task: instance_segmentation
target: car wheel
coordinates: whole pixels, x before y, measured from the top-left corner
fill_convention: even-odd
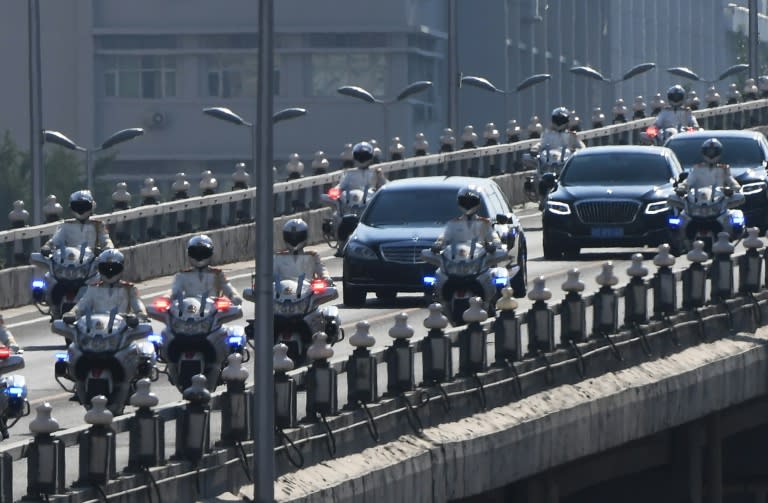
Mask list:
[[[520,268],[519,272],[511,279],[510,284],[513,291],[513,296],[516,298],[524,298],[527,292],[527,246],[525,240],[522,240],[519,247],[517,261]]]
[[[557,260],[561,259],[564,251],[562,247],[553,243],[551,238],[548,238],[547,234],[544,234],[543,241],[543,252],[545,260]]]
[[[367,291],[361,288],[349,285],[345,282],[343,282],[343,302],[346,307],[360,307],[364,306],[366,299]]]

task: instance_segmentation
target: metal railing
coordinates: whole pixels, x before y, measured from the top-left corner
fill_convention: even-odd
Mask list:
[[[256,196],[256,187],[224,193],[192,197],[97,215],[100,220],[110,225],[112,237],[118,247],[165,237],[245,223],[252,221],[251,202]],[[521,156],[540,140],[529,139],[511,143],[464,149],[381,163],[377,165],[390,179],[435,175],[491,176],[523,170]],[[276,216],[285,215],[320,206],[320,194],[339,181],[342,171],[276,183],[273,188]],[[768,98],[748,102],[695,111],[694,114],[705,129],[736,129],[768,123]],[[0,232],[0,244],[6,247],[5,259],[6,267],[25,264],[34,241],[51,236],[59,223],[16,228]],[[589,146],[615,144],[637,144],[642,131],[654,121],[653,117],[578,132],[578,136]]]

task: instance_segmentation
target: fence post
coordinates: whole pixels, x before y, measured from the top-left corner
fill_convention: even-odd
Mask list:
[[[189,233],[193,230],[189,220],[189,213],[187,210],[176,212],[170,214],[169,223],[169,231],[172,235]],[[187,181],[185,172],[180,172],[175,174],[175,180],[172,185],[171,189],[173,193],[172,199],[175,201],[189,198],[190,183]]]
[[[487,366],[486,347],[487,336],[481,324],[484,321],[488,318],[487,312],[482,309],[482,299],[479,297],[472,297],[469,302],[470,306],[463,314],[463,320],[468,324],[459,334],[459,375],[466,377],[484,371]]]
[[[594,298],[594,333],[615,334],[618,330],[618,295],[613,287],[619,282],[613,271],[613,266],[612,262],[603,263],[601,272],[596,278],[596,282],[600,287]]]
[[[483,135],[485,141],[483,146],[489,146],[498,145],[500,134],[492,121],[486,124]],[[501,173],[501,155],[495,155],[488,157],[488,170],[487,174],[490,176],[495,176]]]
[[[400,138],[396,136],[397,137],[393,137],[388,149],[389,151],[389,160],[393,161],[402,160],[404,157],[405,149],[404,145],[400,142]]]
[[[474,126],[470,125],[466,125],[463,130],[462,137],[461,135],[462,150],[473,149],[477,147],[478,134],[474,132]],[[461,161],[461,170],[460,174],[466,176],[479,176],[479,158],[472,158]]]
[[[131,208],[132,194],[128,191],[126,182],[118,182],[115,187],[115,191],[111,194],[112,208],[112,212],[126,210]],[[127,246],[133,244],[131,236],[131,221],[115,222],[112,227],[112,234],[113,240],[117,246]]]
[[[707,272],[703,265],[709,258],[708,254],[704,250],[704,242],[697,240],[693,242],[693,247],[686,255],[691,264],[683,273],[682,277],[683,283],[683,308],[687,310],[695,309],[703,306],[705,302],[705,296]]]
[[[528,139],[540,138],[543,132],[544,128],[540,121],[539,117],[537,115],[533,115],[531,118],[527,127]]]
[[[512,362],[521,360],[523,352],[522,343],[521,323],[515,312],[518,306],[518,302],[513,297],[514,290],[509,287],[502,288],[502,297],[497,301],[496,306],[497,315],[493,325],[494,329],[495,366],[504,367],[508,366]]]
[[[136,382],[136,392],[130,397],[130,404],[137,408],[130,430],[128,471],[139,472],[144,469],[161,465],[165,462],[165,446],[164,423],[156,412],[151,409],[158,404],[158,397],[150,391],[151,381],[146,377]]]
[[[183,397],[188,403],[177,420],[176,433],[176,457],[196,464],[209,449],[210,435],[210,403],[211,395],[207,388],[207,378],[200,373],[192,377],[192,383],[183,393]]]
[[[222,416],[222,444],[226,446],[232,446],[249,439],[250,412],[251,408],[249,397],[245,390],[245,384],[249,374],[248,370],[243,365],[243,356],[239,353],[231,353],[227,359],[227,365],[223,370],[221,376],[226,385],[226,391],[223,395]]]
[[[408,317],[406,313],[400,313],[395,316],[395,323],[388,333],[394,340],[393,345],[386,349],[385,357],[387,364],[387,395],[395,396],[414,389],[414,351],[408,340],[413,336],[414,331],[412,327],[408,325]]]
[[[440,153],[454,152],[456,140],[452,128],[444,128],[443,133],[440,138]],[[443,166],[443,173],[438,172],[432,173],[436,175],[457,175],[459,169],[458,164],[460,163],[453,161],[446,161]]]
[[[444,332],[449,322],[442,312],[442,304],[432,302],[429,306],[429,314],[422,324],[429,330],[422,344],[422,358],[423,380],[425,385],[439,384],[451,380],[453,376],[452,361],[452,346],[450,338]]]
[[[228,219],[231,225],[235,225],[251,221],[250,212],[251,201],[247,199],[238,202],[234,202],[230,204]],[[233,183],[232,190],[245,190],[249,188],[251,175],[247,171],[247,165],[243,162],[238,162],[235,167],[235,171],[232,175],[232,181]]]
[[[307,352],[308,358],[313,362],[306,374],[307,387],[306,408],[306,421],[317,421],[318,414],[324,420],[325,416],[338,414],[337,379],[337,371],[330,366],[328,361],[335,353],[327,341],[327,335],[323,332],[318,332],[313,335],[313,341]]]
[[[325,157],[325,153],[320,150],[315,152],[311,167],[312,169],[313,175],[319,175],[326,174],[329,170],[330,165],[328,160]],[[309,203],[309,209],[315,209],[320,207],[320,200],[321,194],[326,192],[330,188],[330,184],[324,184],[326,185],[312,187],[311,201]]]
[[[651,116],[656,116],[659,114],[666,104],[660,93],[656,93],[650,101],[651,112]]]
[[[676,309],[677,299],[677,288],[675,276],[671,268],[675,262],[675,258],[670,253],[670,246],[667,244],[663,244],[658,247],[658,252],[654,259],[654,263],[658,269],[652,280],[654,307],[654,315],[657,319],[661,319],[674,313]]]
[[[141,203],[142,206],[159,204],[161,195],[159,189],[156,187],[154,178],[145,178],[142,188],[140,189]],[[140,240],[149,240],[161,238],[161,231],[158,222],[158,217],[150,217],[140,219]]]
[[[29,428],[34,437],[27,459],[27,489],[25,499],[47,499],[48,495],[64,493],[65,484],[65,466],[64,445],[61,440],[52,436],[55,431],[59,430],[59,424],[56,419],[52,417],[52,408],[50,403],[46,402],[37,407],[37,414],[35,419],[30,423]]]
[[[201,229],[211,229],[220,227],[220,206],[205,206],[200,208],[200,222],[199,224]],[[201,179],[199,183],[199,188],[201,196],[207,196],[216,194],[218,186],[218,181],[210,170],[206,170],[201,173]]]
[[[759,236],[759,229],[756,227],[750,227],[747,231],[749,236],[743,240],[743,245],[747,250],[745,254],[739,257],[739,293],[744,294],[748,294],[757,293],[760,289],[761,285],[762,267],[762,257],[758,250],[763,247],[763,243]]]
[[[376,340],[369,334],[369,325],[367,321],[361,321],[356,324],[356,331],[350,338],[349,343],[355,348],[348,361],[347,369],[348,408],[360,408],[360,403],[365,404],[378,401],[377,382],[378,384],[377,364],[376,360],[370,353],[369,348],[375,344]]]
[[[286,373],[294,368],[294,363],[288,356],[288,347],[284,344],[280,343],[274,346],[273,351],[274,384],[275,404],[275,424],[278,429],[294,428],[297,424],[297,389],[295,380]]]
[[[534,302],[533,307],[526,313],[526,321],[528,329],[528,350],[530,355],[534,355],[553,351],[555,347],[554,336],[554,314],[547,304],[552,295],[550,290],[546,288],[544,277],[540,276],[534,280],[534,287],[528,292],[528,298]]]
[[[711,279],[710,288],[711,301],[714,303],[723,302],[733,296],[734,282],[734,276],[733,265],[731,261],[731,256],[734,250],[734,246],[729,242],[729,234],[725,232],[720,232],[716,242],[712,245],[713,260],[711,265],[710,276]]]
[[[91,399],[92,407],[85,415],[85,422],[91,425],[89,429],[81,433],[78,440],[79,448],[79,474],[78,485],[105,485],[111,479],[116,478],[116,466],[115,457],[116,449],[115,434],[111,426],[113,419],[113,413],[106,408],[107,398],[101,394]]]
[[[520,155],[519,150],[515,152],[511,152],[504,155],[504,171],[507,173],[517,172],[521,168],[520,161]],[[514,143],[521,140],[522,131],[516,119],[510,119],[507,124],[506,133],[507,143]]]
[[[640,252],[631,256],[632,264],[625,270],[631,279],[626,287],[624,296],[625,306],[624,320],[626,325],[637,324],[645,324],[648,322],[647,297],[647,285],[644,278],[648,274],[648,270],[643,264],[643,256]]]
[[[642,96],[640,95],[635,97],[633,105],[633,114],[632,119],[635,120],[642,119],[646,117],[646,108],[647,106]]]
[[[24,207],[24,202],[20,200],[13,201],[13,210],[7,215],[12,229],[27,227],[29,222],[30,214]],[[27,263],[29,254],[29,240],[18,239],[13,242],[13,254],[11,262],[14,266]]]
[[[561,287],[567,293],[561,304],[560,314],[561,330],[561,344],[564,346],[569,346],[571,342],[576,343],[583,342],[586,337],[586,306],[581,294],[585,287],[584,283],[579,279],[580,273],[578,269],[571,269],[567,274],[567,278]]]

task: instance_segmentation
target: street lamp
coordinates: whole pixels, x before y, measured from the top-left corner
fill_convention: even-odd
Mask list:
[[[346,85],[338,88],[337,92],[342,95],[352,97],[368,103],[376,104],[380,104],[384,106],[384,130],[385,142],[389,141],[389,133],[388,106],[394,103],[402,101],[409,97],[433,87],[432,81],[415,81],[404,87],[394,99],[384,100],[377,98],[369,91],[359,86]]]
[[[88,149],[79,145],[59,131],[49,130],[43,130],[43,140],[47,143],[52,143],[61,146],[70,150],[84,152],[86,161],[87,188],[94,191],[93,182],[92,153],[108,149],[116,145],[140,136],[144,134],[144,129],[140,128],[129,128],[115,132],[109,137],[99,146]]]
[[[505,95],[504,112],[508,114],[507,96],[521,91],[540,83],[551,79],[551,74],[535,74],[526,78],[517,85],[514,90],[504,90],[497,87],[490,81],[486,78],[480,76],[468,75],[462,75],[459,80],[459,87],[466,85],[479,88],[489,92]]]
[[[744,63],[736,64],[729,67],[725,70],[714,80],[707,80],[700,77],[697,73],[686,67],[676,67],[668,68],[666,71],[674,75],[692,80],[706,83],[710,85],[723,80],[729,77],[743,72],[749,70],[749,65]]]
[[[619,83],[651,70],[656,67],[656,63],[646,62],[634,66],[624,73],[621,77],[614,79],[607,78],[598,70],[588,66],[575,66],[569,69],[571,73],[589,78],[600,82],[604,82],[613,86]],[[613,95],[612,99],[616,97]]]

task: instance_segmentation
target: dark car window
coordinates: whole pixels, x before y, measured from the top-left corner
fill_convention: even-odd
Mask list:
[[[719,161],[735,167],[744,166],[758,167],[764,160],[764,153],[758,141],[752,138],[735,138],[721,137],[717,139],[723,144],[723,150]],[[701,147],[704,141],[700,138],[692,139],[679,138],[670,141],[667,146],[673,150],[684,168],[688,169],[695,164],[702,162]]]
[[[456,198],[458,189],[454,188],[426,187],[403,190],[385,190],[381,192],[372,200],[361,221],[366,225],[374,227],[389,226],[400,226],[412,224],[421,225],[428,224],[441,225],[460,214]],[[488,217],[487,209],[484,203],[479,212],[480,216]]]
[[[672,169],[664,156],[653,154],[634,153],[622,152],[575,156],[569,162],[563,172],[560,182],[563,186],[596,185],[656,185],[668,183],[674,177]]]

